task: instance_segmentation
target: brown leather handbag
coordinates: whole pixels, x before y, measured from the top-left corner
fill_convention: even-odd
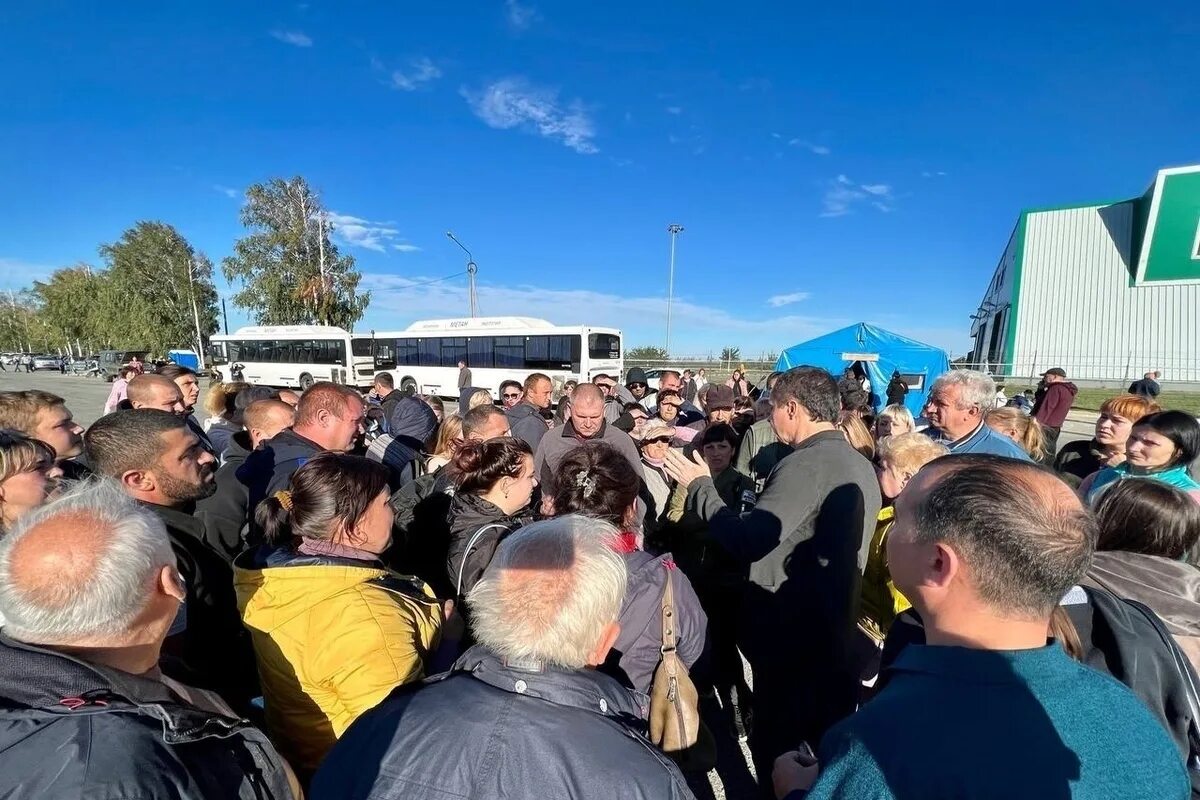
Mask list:
[[[651,741],[686,771],[698,771],[710,769],[716,762],[715,741],[700,719],[698,692],[676,651],[676,620],[673,602],[673,583],[674,565],[667,565],[667,579],[662,600],[662,658],[655,672],[651,689],[649,719]]]

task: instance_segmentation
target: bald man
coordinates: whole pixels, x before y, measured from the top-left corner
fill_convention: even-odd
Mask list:
[[[181,390],[175,381],[165,376],[154,374],[145,374],[136,377],[127,384],[127,401],[130,409],[157,409],[184,417],[187,413]]]
[[[247,485],[238,479],[237,472],[252,452],[294,423],[294,408],[280,400],[267,399],[257,401],[247,406],[242,415],[245,429],[234,434],[222,457],[222,464],[215,474],[216,490],[211,496],[198,501],[194,516],[203,523],[205,541],[229,563],[245,548],[245,536],[249,512],[249,493]]]
[[[1056,797],[1184,798],[1190,793],[1182,755],[1142,701],[1117,681],[1071,658],[1060,643],[1049,639],[1051,615],[1084,574],[1093,552],[1097,524],[1069,487],[1053,474],[1023,461],[974,453],[932,461],[908,484],[895,503],[895,523],[887,542],[888,563],[895,586],[911,601],[924,626],[925,644],[911,644],[900,651],[879,694],[854,714],[830,729],[820,741],[820,769],[801,765],[791,753],[776,762],[775,785],[778,796],[811,787],[808,800],[840,798],[962,797],[983,798]]]
[[[6,620],[0,648],[4,679],[0,681],[0,706],[6,710],[0,729],[0,797],[61,798],[98,797],[292,798],[295,779],[268,739],[225,704],[217,695],[176,681],[160,672],[159,659],[169,632],[187,624],[185,583],[162,521],[127,497],[114,482],[80,483],[58,499],[25,515],[0,542],[0,613]]]
[[[543,486],[550,486],[561,462],[573,450],[588,441],[602,441],[611,445],[627,459],[640,478],[645,474],[636,445],[628,434],[609,425],[604,415],[605,401],[604,394],[600,387],[590,383],[578,385],[571,400],[571,418],[565,425],[550,431],[541,439],[535,455],[535,472]]]

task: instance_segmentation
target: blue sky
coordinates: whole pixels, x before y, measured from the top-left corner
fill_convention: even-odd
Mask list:
[[[625,329],[628,345],[663,343],[670,222],[686,226],[678,245],[673,351],[697,355],[734,343],[749,357],[862,319],[962,352],[968,348],[969,320],[1022,207],[1140,195],[1158,167],[1200,162],[1200,17],[1193,2],[1056,4],[1012,2],[995,11],[964,11],[946,3],[770,4],[608,2],[601,4],[500,0],[456,4],[335,2],[73,3],[48,0],[0,10],[0,288],[14,288],[80,259],[98,264],[97,248],[140,218],[169,221],[217,263],[243,231],[237,219],[242,188],[273,176],[304,175],[342,222],[340,244],[355,256],[374,299],[360,330],[397,328],[417,318],[465,315],[465,279],[427,283],[463,269],[463,255],[444,235],[451,228],[476,254],[483,314],[522,314]],[[230,305],[231,328],[246,318]]]

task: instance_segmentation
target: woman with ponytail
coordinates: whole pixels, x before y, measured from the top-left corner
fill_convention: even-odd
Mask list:
[[[290,490],[274,493],[259,504],[254,517],[268,539],[265,547],[243,553],[235,562],[235,587],[243,621],[252,636],[265,702],[267,726],[275,743],[305,780],[310,777],[328,750],[356,718],[386,697],[397,686],[424,678],[441,633],[443,608],[427,586],[415,578],[391,573],[378,558],[390,544],[393,514],[389,505],[388,470],[383,465],[358,456],[327,452],[315,456],[293,474]]]
[[[480,442],[466,442],[460,447],[447,467],[454,481],[455,493],[449,514],[451,536],[447,564],[448,577],[458,599],[464,597],[481,577],[502,539],[531,518],[525,515],[537,483],[534,477],[533,454],[529,445],[522,440],[510,437],[499,437]]]
[[[992,430],[1009,438],[1017,444],[1037,463],[1043,462],[1047,457],[1046,440],[1041,424],[1016,407],[1007,406],[988,411],[985,415],[985,422]]]

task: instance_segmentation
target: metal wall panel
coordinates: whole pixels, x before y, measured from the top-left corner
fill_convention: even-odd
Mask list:
[[[1027,221],[1014,362],[1016,375],[1035,375],[1056,365],[1065,368],[1070,376],[1091,380],[1124,381],[1139,377],[1148,369],[1160,369],[1166,381],[1200,381],[1200,285],[1132,286],[1130,266],[1134,206],[1132,202],[1099,207],[1029,213]]]

